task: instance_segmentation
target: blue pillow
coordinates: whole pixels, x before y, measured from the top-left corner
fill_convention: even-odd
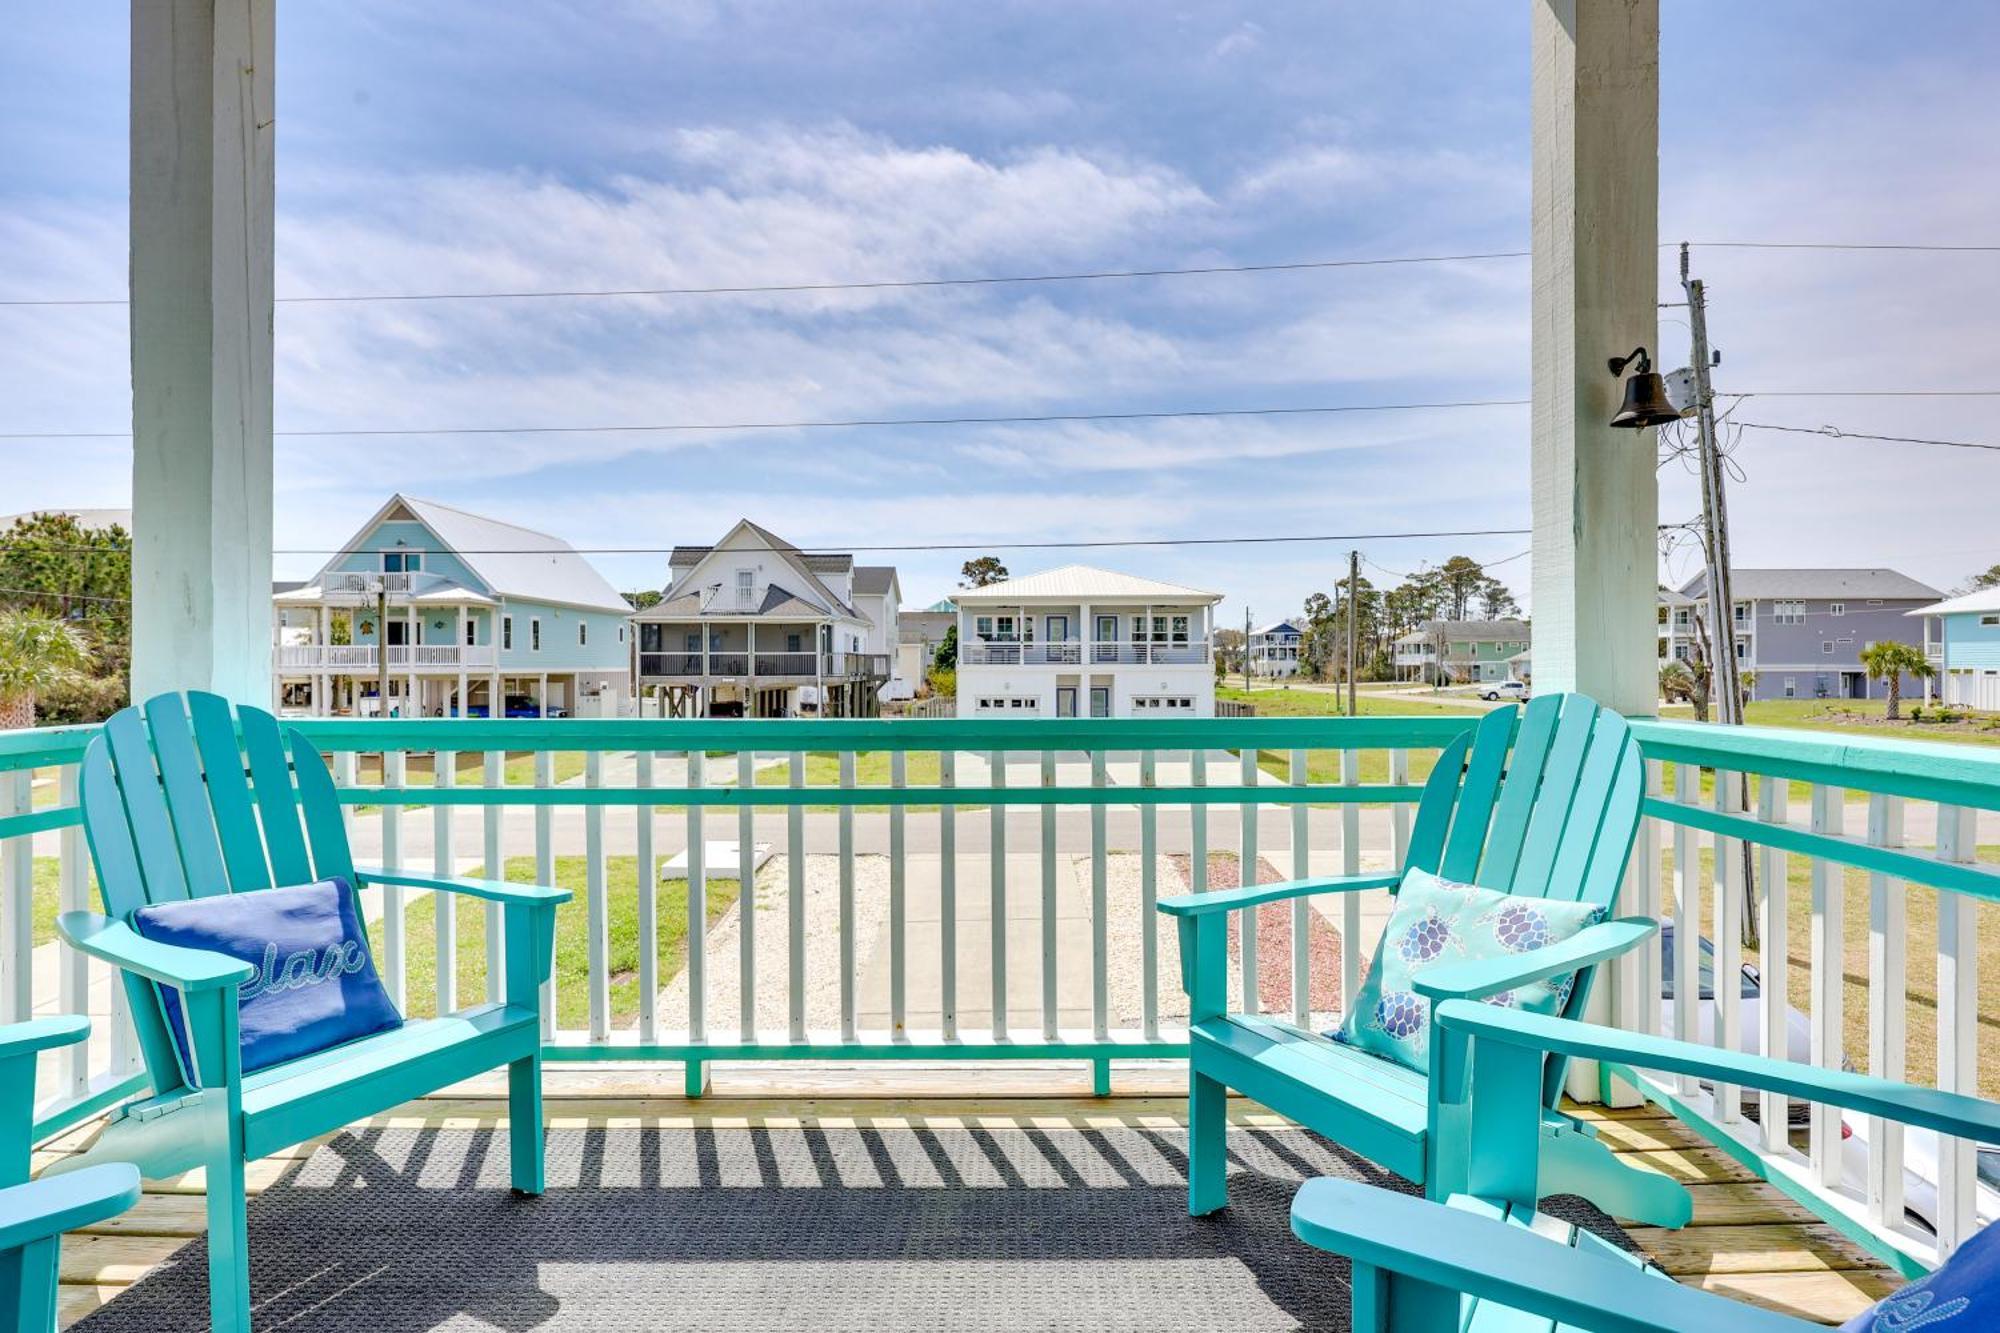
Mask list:
[[[246,1074],[402,1024],[377,972],[351,885],[340,877],[309,884],[211,896],[143,906],[132,913],[131,925],[142,936],[162,943],[223,953],[257,967],[257,974],[238,988],[241,1068]],[[159,989],[169,1030],[191,1083],[199,1087],[179,991],[162,985]]]
[[[1988,1226],[1964,1242],[1940,1268],[1921,1280],[1901,1288],[1842,1326],[1842,1333],[1889,1333],[1893,1330],[1937,1329],[1937,1333],[1953,1333],[2000,1326],[2000,1224]]]
[[[1591,904],[1526,897],[1443,879],[1422,869],[1410,869],[1403,877],[1392,913],[1352,1008],[1332,1038],[1414,1069],[1427,1071],[1430,1001],[1414,990],[1413,977],[1427,969],[1449,961],[1487,959],[1525,953],[1562,941],[1604,918],[1604,908]],[[1569,974],[1516,988],[1488,998],[1487,1003],[1545,1014],[1559,1014],[1568,999],[1575,975]]]

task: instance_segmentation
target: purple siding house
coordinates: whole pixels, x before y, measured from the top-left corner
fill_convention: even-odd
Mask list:
[[[1733,571],[1735,647],[1741,669],[1757,673],[1751,696],[1759,700],[1787,698],[1886,698],[1886,682],[1870,681],[1860,662],[1860,652],[1874,641],[1898,640],[1923,649],[1921,623],[1906,614],[1939,600],[1939,592],[1894,570],[1878,568],[1838,569],[1738,569]],[[1697,575],[1678,590],[1692,605],[1673,599],[1662,629],[1667,654],[1684,658],[1692,642],[1691,616],[1707,616],[1706,575]]]

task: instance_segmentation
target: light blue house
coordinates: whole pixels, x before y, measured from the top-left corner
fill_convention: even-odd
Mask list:
[[[1913,610],[1908,615],[1925,617],[1925,651],[1937,673],[1935,684],[1940,700],[1947,704],[2000,712],[2000,585],[1979,590]]]
[[[629,603],[567,542],[545,533],[399,493],[383,506],[308,583],[274,593],[274,695],[281,710],[314,714],[379,714],[385,685],[388,713],[403,716],[564,715],[615,711],[630,692]]]

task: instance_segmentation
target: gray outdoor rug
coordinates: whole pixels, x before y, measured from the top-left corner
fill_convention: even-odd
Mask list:
[[[988,1330],[1345,1330],[1348,1326],[1347,1263],[1297,1242],[1288,1231],[1288,1203],[1302,1178],[1335,1173],[1407,1190],[1397,1179],[1301,1130],[1231,1129],[1232,1207],[1210,1218],[1189,1219],[1184,1208],[1184,1130],[1039,1128],[569,1129],[549,1134],[549,1193],[525,1200],[509,1192],[504,1132],[390,1130],[341,1135],[251,1202],[248,1221],[258,1330],[399,1333],[403,1330]],[[207,1328],[206,1247],[199,1241],[76,1327],[79,1333],[170,1333]],[[1551,1210],[1629,1245],[1606,1216],[1574,1200]]]

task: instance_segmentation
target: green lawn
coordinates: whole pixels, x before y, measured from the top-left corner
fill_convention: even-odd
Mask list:
[[[1217,686],[1216,699],[1253,704],[1259,717],[1311,717],[1344,715],[1345,696],[1334,692],[1298,688],[1266,687],[1247,692],[1235,687]],[[1357,716],[1460,715],[1477,715],[1486,711],[1472,701],[1443,696],[1433,698],[1424,694],[1385,696],[1363,693],[1357,695]]]
[[[1934,1084],[1936,1063],[1937,892],[1914,884],[1907,888],[1906,1078],[1919,1083]],[[1847,1059],[1866,1072],[1868,1063],[1869,875],[1851,868],[1845,872],[1843,1029]],[[1977,1034],[1980,1095],[2000,1098],[2000,918],[1994,905],[1982,904],[1978,910],[1978,1013]],[[1803,856],[1787,857],[1787,912],[1790,1003],[1802,1012],[1810,1013],[1811,862]],[[1704,884],[1701,899],[1703,934],[1713,939],[1713,844],[1699,852]],[[1672,854],[1670,838],[1664,853],[1663,911],[1669,920],[1673,913]],[[1980,861],[2000,864],[2000,846],[1979,847]],[[1755,951],[1745,950],[1745,961],[1755,963]]]
[[[855,756],[855,783],[859,786],[889,786],[891,782],[891,754],[887,752],[862,752]],[[805,785],[809,787],[838,787],[840,783],[840,759],[836,752],[811,752],[805,756]],[[936,786],[940,780],[939,754],[929,751],[914,751],[907,754],[905,764],[905,783],[911,787]],[[790,784],[790,765],[787,759],[757,768],[754,783],[761,787],[782,787]],[[929,804],[903,807],[912,812],[936,812],[940,806]],[[806,807],[814,812],[831,812],[839,808],[833,804]],[[856,811],[885,811],[887,806],[855,806]],[[980,806],[960,806],[961,811],[984,808]]]
[[[503,763],[503,785],[534,786],[535,752],[509,752]],[[426,787],[435,785],[435,763],[432,753],[407,755],[403,786],[408,787]],[[455,752],[454,781],[461,786],[483,786],[483,752]],[[558,751],[553,754],[553,784],[559,785],[578,779],[585,771],[585,754],[577,751]],[[365,753],[357,756],[356,782],[364,786],[380,785],[382,779],[382,755]],[[355,813],[375,813],[381,808],[373,803],[354,806]],[[424,804],[403,806],[406,812],[430,808]]]
[[[607,857],[608,955],[613,1026],[631,1025],[640,1010],[637,858],[630,856]],[[558,1027],[587,1028],[589,1020],[587,908],[585,900],[585,858],[574,856],[556,858],[556,885],[573,890],[574,898],[558,909],[555,963]],[[405,949],[408,1017],[428,1017],[435,1013],[437,957],[435,910],[440,896],[432,894],[410,905],[406,913]],[[485,992],[485,904],[478,900],[452,897],[458,934],[457,966],[460,1003],[479,1003]],[[659,982],[663,987],[679,972],[685,958],[688,899],[685,879],[662,881],[657,896]],[[707,898],[708,920],[713,925],[737,899],[739,885],[733,879],[710,879]],[[507,859],[505,879],[522,883],[535,882],[535,864],[532,856]],[[370,926],[371,942],[379,959],[383,945],[380,921]]]

